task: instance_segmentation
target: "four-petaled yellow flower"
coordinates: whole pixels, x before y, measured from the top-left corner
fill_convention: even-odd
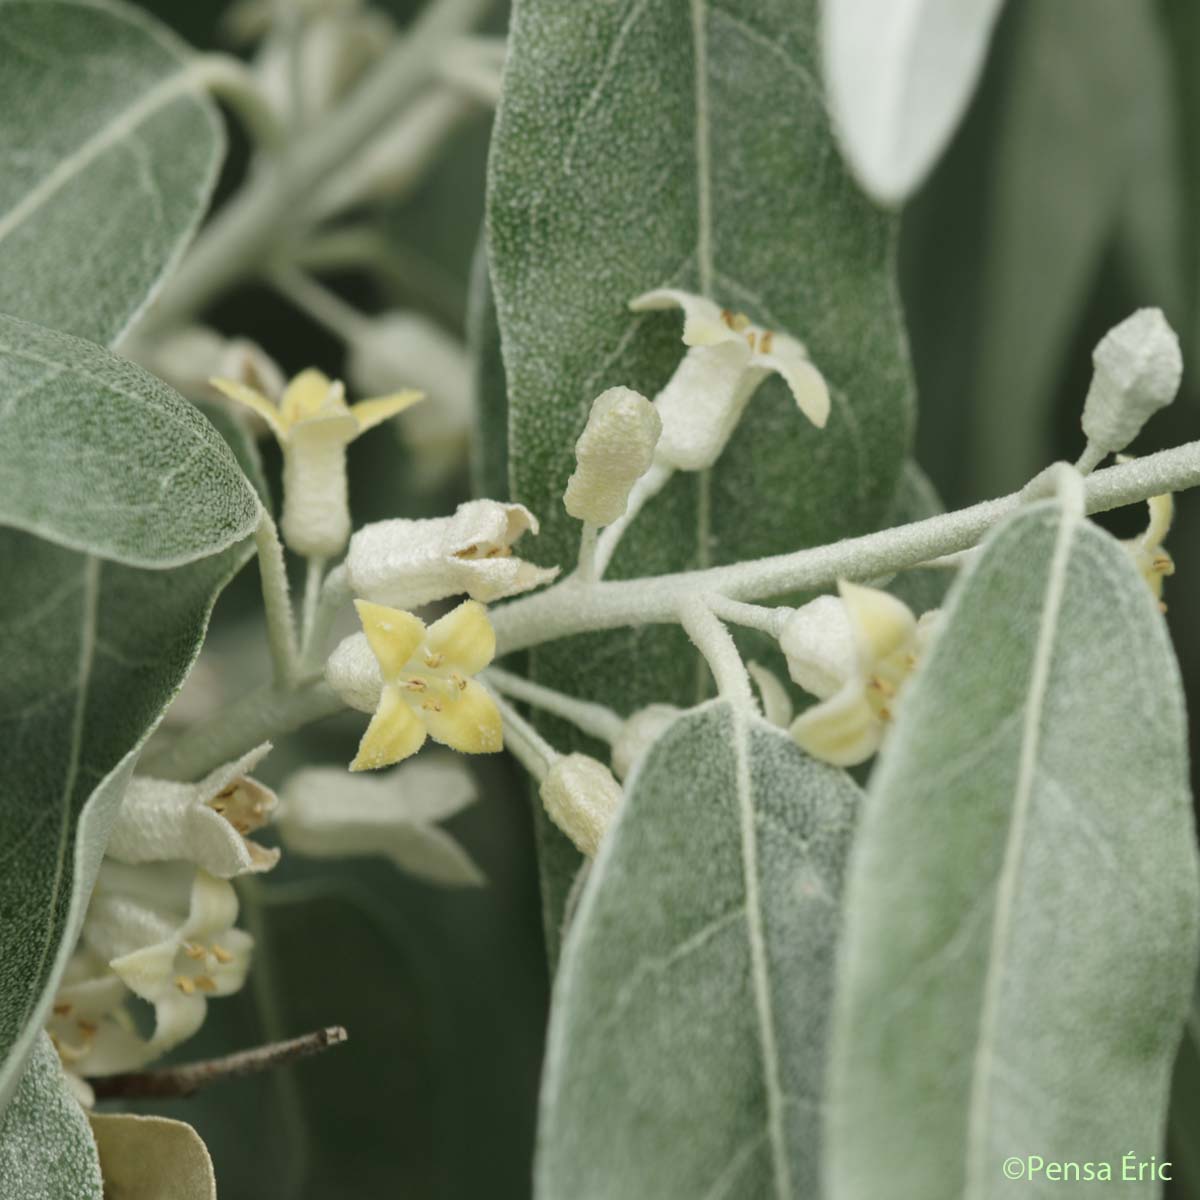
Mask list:
[[[356,771],[384,767],[415,754],[428,737],[464,753],[491,753],[503,749],[502,721],[495,704],[481,684],[470,678],[489,664],[495,654],[495,635],[482,604],[467,600],[428,627],[412,613],[357,599],[355,603],[369,647],[378,663],[383,683],[379,703],[349,769]]]
[[[233,379],[212,379],[213,386],[232,399],[247,406],[265,420],[281,445],[284,459],[284,502],[281,528],[286,542],[296,553],[319,558],[329,558],[343,551],[351,532],[346,471],[346,446],[358,436],[422,399],[422,392],[408,390],[347,405],[343,383],[331,380],[318,370],[308,369],[296,376],[286,387],[278,406],[257,390]]]

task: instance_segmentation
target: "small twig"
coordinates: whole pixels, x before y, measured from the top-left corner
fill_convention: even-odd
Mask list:
[[[255,1074],[323,1051],[346,1041],[348,1032],[341,1026],[332,1026],[285,1041],[271,1043],[218,1058],[165,1068],[89,1078],[96,1099],[183,1098],[214,1084]]]

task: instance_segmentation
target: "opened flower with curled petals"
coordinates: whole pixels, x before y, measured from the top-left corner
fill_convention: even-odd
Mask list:
[[[527,591],[555,579],[558,568],[540,568],[512,554],[512,545],[527,531],[536,535],[539,523],[524,505],[481,499],[460,504],[453,516],[427,519],[395,519],[369,524],[353,535],[346,561],[347,578],[354,594],[395,608],[411,609],[461,593],[484,603]]]
[[[238,911],[237,896],[231,884],[181,862],[147,863],[128,865],[107,860],[102,863],[84,923],[80,942],[97,960],[105,964],[131,992],[155,1007],[155,1029],[146,1046],[154,1058],[196,1033],[203,1021],[209,997],[228,995],[240,989],[248,971],[254,939],[234,926]]]
[[[490,663],[495,653],[495,636],[483,605],[468,599],[428,627],[414,614],[359,599],[355,603],[364,632],[345,639],[326,663],[326,679],[350,706],[374,713],[350,768],[353,772],[383,767],[414,755],[428,737],[463,753],[493,753],[503,749],[502,720],[495,704],[483,686],[471,678]]]
[[[262,393],[236,380],[216,378],[210,382],[225,395],[251,409],[265,420],[282,447],[284,462],[284,501],[281,528],[285,541],[296,553],[324,559],[342,552],[351,532],[346,469],[346,447],[355,438],[422,399],[422,393],[408,390],[347,405],[344,386],[312,368],[296,376],[286,387],[278,406]]]
[[[272,747],[266,742],[239,759],[219,767],[198,783],[192,784],[135,776],[125,793],[106,852],[109,858],[128,864],[174,860],[190,861],[218,878],[226,879],[248,872],[261,872],[271,869],[279,859],[279,849],[265,848],[247,836],[266,825],[278,801],[274,792],[247,775]]]
[[[86,946],[79,946],[69,959],[53,1002],[46,1028],[73,1085],[85,1102],[91,1103],[90,1089],[81,1081],[84,1075],[98,1076],[137,1069],[152,1060],[157,1051],[138,1032],[126,1002],[131,996],[129,989],[104,961]]]
[[[839,583],[839,597],[822,597],[795,611],[779,638],[792,678],[822,701],[803,712],[790,726],[791,737],[811,756],[838,766],[850,766],[863,762],[876,752],[893,717],[900,692],[935,626],[936,612],[926,613],[919,622],[902,601],[884,591],[844,582]]]
[[[694,471],[707,469],[715,463],[736,426],[750,398],[770,373],[777,373],[786,381],[801,412],[819,429],[825,426],[831,405],[827,384],[800,341],[752,323],[747,316],[724,309],[710,299],[676,289],[657,289],[631,300],[630,308],[637,312],[674,307],[683,308],[685,318],[683,340],[688,349],[674,374],[654,402],[662,421],[662,433],[657,445],[657,460],[675,469]]]

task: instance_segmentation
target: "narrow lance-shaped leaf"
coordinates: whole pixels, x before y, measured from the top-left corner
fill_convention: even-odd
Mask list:
[[[629,786],[624,809],[600,850],[567,937],[556,986],[543,1084],[536,1182],[541,1200],[653,1197],[657,1200],[694,1200],[698,1197],[766,1197],[811,1200],[818,1194],[820,1116],[843,870],[860,793],[848,776],[806,757],[787,736],[758,718],[716,700],[679,718],[656,743]]]
[[[1003,0],[823,0],[824,66],[834,116],[848,159],[867,190],[884,203],[900,204],[921,184],[953,133],[974,92]]]
[[[46,1034],[41,1034],[11,1103],[0,1119],[0,1200],[101,1200],[103,1190],[97,1153],[84,1112],[70,1090],[60,1062]]]
[[[19,527],[57,543],[136,566],[159,568],[181,564],[228,547],[253,532],[260,510],[259,501],[224,440],[195,408],[150,374],[88,342],[10,318],[0,317],[0,523]]]
[[[1122,1180],[1122,1155],[1148,1161],[1162,1152],[1171,1064],[1191,997],[1200,907],[1184,713],[1177,667],[1155,602],[1122,546],[1062,503],[1041,501],[1015,516],[994,533],[950,599],[943,630],[911,684],[877,769],[851,863],[831,1059],[828,1187],[837,1200],[877,1200],[881,1196],[1000,1199],[1013,1193],[1002,1166],[1010,1156],[1111,1164],[1122,1195],[1159,1195],[1158,1182]]]
[[[609,575],[624,577],[723,563],[824,542],[874,527],[887,513],[909,438],[912,410],[908,364],[892,277],[893,225],[857,192],[833,143],[818,77],[815,0],[753,0],[733,6],[702,0],[639,0],[623,5],[557,0],[517,0],[490,170],[489,248],[509,394],[508,447],[512,496],[531,507],[543,525],[533,553],[568,570],[575,558],[580,526],[564,512],[561,496],[574,465],[573,448],[595,396],[613,384],[633,387],[652,397],[667,382],[684,352],[677,313],[630,313],[627,303],[650,288],[675,287],[700,292],[762,324],[801,339],[832,389],[832,412],[824,430],[812,427],[778,378],[763,383],[712,472],[678,473],[625,536]],[[587,694],[626,713],[656,700],[690,704],[707,695],[708,674],[678,629],[654,627],[571,640],[533,652],[530,670],[540,682]],[[566,890],[578,861],[556,832],[544,831],[558,862],[543,877],[552,954]],[[561,727],[547,727],[564,746],[580,745]]]
[[[0,765],[0,839],[9,857],[0,876],[0,1108],[19,1074],[22,1060],[45,1016],[55,984],[75,937],[109,831],[138,751],[183,681],[199,650],[215,596],[250,554],[248,542],[175,571],[148,571],[125,567],[56,547],[17,531],[0,529],[0,559],[12,569],[0,594],[0,742],[6,749]]]
[[[135,8],[104,0],[0,0],[0,113],[0,311],[109,344],[126,329],[185,246],[205,212],[223,149],[223,134],[216,110],[186,78],[191,52],[164,27]]]
[[[125,567],[61,548],[15,530],[0,529],[0,559],[10,570],[0,594],[0,743],[7,749],[0,761],[0,843],[11,849],[0,879],[0,1111],[16,1083],[72,944],[114,816],[138,750],[181,685],[202,642],[211,606],[220,590],[250,555],[248,541],[174,571],[150,571]],[[253,452],[245,436],[221,419],[240,456],[252,463]]]

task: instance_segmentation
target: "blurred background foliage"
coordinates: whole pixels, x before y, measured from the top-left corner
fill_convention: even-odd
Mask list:
[[[1082,445],[1078,421],[1095,343],[1109,327],[1142,305],[1160,305],[1181,337],[1187,366],[1180,400],[1152,423],[1135,450],[1147,452],[1196,438],[1200,381],[1200,7],[1192,0],[1009,0],[981,87],[947,155],[903,216],[900,276],[920,397],[917,458],[949,508],[1016,488],[1050,460],[1077,457]],[[214,1153],[223,1200],[346,1197],[458,1200],[527,1196],[547,987],[527,791],[508,762],[477,762],[481,800],[449,824],[488,876],[487,888],[453,893],[407,879],[385,862],[309,863],[293,858],[242,894],[246,920],[260,947],[253,988],[213,1005],[202,1035],[181,1051],[188,1060],[339,1022],[351,1031],[346,1047],[271,1075],[221,1086],[194,1099],[152,1107],[194,1123]],[[346,273],[327,280],[364,309],[412,307],[464,337],[470,270],[482,219],[489,123],[481,117],[467,125],[414,195],[375,214],[399,265],[383,277]],[[314,363],[335,374],[341,370],[341,345],[270,291],[247,287],[210,315],[220,329],[256,339],[290,372]],[[351,453],[352,499],[358,521],[443,511],[469,491],[465,472],[434,497],[408,487],[403,445],[384,435],[356,441]],[[1168,615],[1193,713],[1200,711],[1200,553],[1200,495],[1179,497]],[[1200,1198],[1200,1018],[1194,1020],[1176,1070],[1169,1156],[1177,1166],[1170,1196]],[[249,570],[220,601],[208,654],[249,671],[262,651],[253,628],[256,582]],[[308,762],[349,760],[362,723],[347,717],[295,735],[270,756],[269,783]],[[142,0],[194,46],[223,49],[220,0]],[[247,159],[235,136],[221,195],[238,181]],[[1106,522],[1124,536],[1144,525],[1143,513],[1125,512]],[[420,4],[389,0],[382,5],[401,25]],[[278,487],[276,448],[263,443],[268,473]],[[506,15],[498,4],[492,30],[502,31]]]

